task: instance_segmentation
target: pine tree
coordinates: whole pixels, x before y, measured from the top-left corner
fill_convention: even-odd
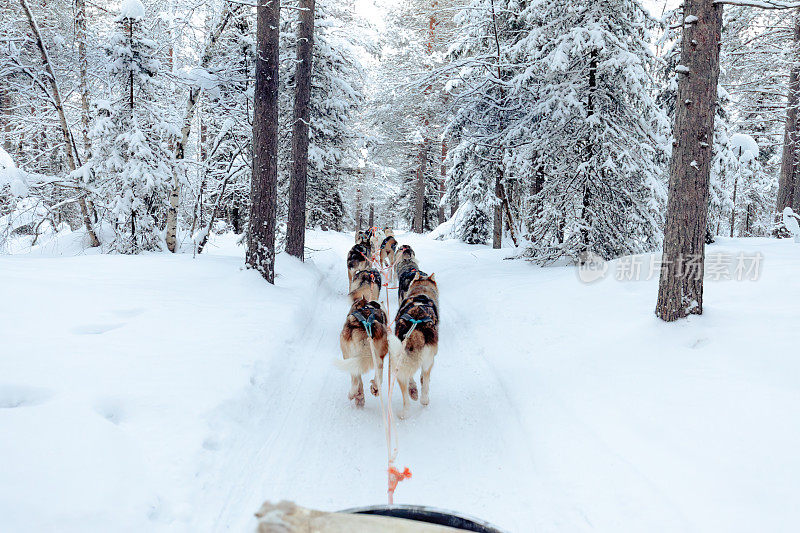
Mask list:
[[[167,121],[161,104],[164,93],[159,76],[161,65],[156,56],[157,44],[146,36],[144,7],[138,1],[125,2],[106,46],[109,63],[109,75],[112,81],[112,101],[97,101],[97,117],[89,135],[94,152],[86,168],[95,174],[95,180],[108,200],[107,208],[113,225],[115,237],[111,248],[122,253],[137,253],[143,250],[158,250],[162,245],[161,232],[170,184],[173,180],[174,160],[168,148],[168,139],[177,132]]]
[[[579,259],[582,253],[589,252],[608,258],[657,249],[660,244],[661,214],[665,200],[662,163],[668,122],[652,96],[651,73],[654,63],[646,29],[650,21],[639,2],[634,0],[602,0],[583,5],[548,2],[537,3],[526,12],[530,24],[536,29],[519,45],[531,51],[532,67],[513,80],[522,85],[535,75],[539,82],[531,87],[532,104],[524,122],[535,125],[527,149],[523,150],[546,175],[539,197],[537,219],[531,221],[529,256],[546,263],[564,256]]]

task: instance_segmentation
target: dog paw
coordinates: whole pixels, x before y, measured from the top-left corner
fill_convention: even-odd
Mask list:
[[[372,395],[377,397],[379,394],[379,390],[377,385],[374,379],[370,381],[370,391]]]
[[[418,400],[418,395],[419,397],[417,385],[413,379],[412,379],[410,380],[409,381],[409,394],[412,400]]]
[[[420,403],[423,405],[427,406],[429,403],[429,397],[427,394],[423,394],[420,399]]]
[[[403,409],[399,411],[398,416],[399,419],[406,419],[408,416],[408,409],[404,408]]]
[[[356,395],[355,399],[355,403],[357,407],[364,407],[365,405],[365,398],[363,394],[363,393]]]

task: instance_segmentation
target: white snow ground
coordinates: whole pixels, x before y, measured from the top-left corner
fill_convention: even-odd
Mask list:
[[[410,466],[415,477],[399,485],[395,501],[443,507],[478,516],[514,532],[797,531],[800,524],[800,382],[798,303],[800,299],[800,244],[762,239],[724,240],[708,249],[764,253],[761,280],[707,282],[705,316],[664,325],[652,315],[657,281],[580,283],[573,268],[539,268],[522,261],[502,261],[509,252],[403,234],[398,240],[414,245],[424,270],[436,273],[442,296],[441,347],[433,370],[430,407],[414,405],[410,418],[399,422],[399,466]],[[276,288],[243,269],[242,251],[231,238],[216,238],[203,256],[158,254],[58,256],[52,244],[31,254],[0,257],[0,531],[251,531],[254,512],[263,500],[292,499],[303,505],[330,510],[385,502],[385,443],[376,399],[368,395],[366,409],[355,409],[346,398],[349,380],[330,363],[340,356],[337,337],[348,308],[344,262],[351,235],[312,232],[309,245],[316,250],[306,265],[281,256]]]

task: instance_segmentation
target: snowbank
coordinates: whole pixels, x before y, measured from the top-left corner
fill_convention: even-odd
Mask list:
[[[440,349],[431,378],[431,405],[413,404],[409,419],[398,422],[399,466],[409,466],[415,475],[398,487],[395,501],[450,509],[478,516],[512,532],[671,532],[676,531],[793,532],[800,521],[800,391],[796,308],[800,293],[800,247],[787,240],[720,238],[708,253],[763,255],[758,281],[707,281],[703,316],[668,325],[652,316],[658,280],[618,281],[615,273],[629,271],[633,257],[611,262],[606,279],[582,284],[571,267],[538,268],[524,261],[503,261],[507,251],[397,232],[399,244],[411,243],[425,272],[435,272],[441,293]],[[0,422],[0,488],[0,531],[251,531],[257,525],[253,514],[264,500],[287,500],[328,511],[385,502],[386,448],[377,402],[370,396],[364,409],[355,409],[346,398],[350,382],[331,363],[340,356],[338,338],[347,310],[345,259],[352,235],[310,231],[307,245],[315,251],[305,263],[279,255],[276,286],[267,285],[255,272],[243,270],[243,253],[234,236],[213,236],[204,255],[170,254],[0,257],[0,293],[8,304],[0,308]],[[646,278],[650,256],[642,256],[641,274]]]

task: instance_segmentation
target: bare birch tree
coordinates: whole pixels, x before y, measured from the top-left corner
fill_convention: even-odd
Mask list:
[[[19,0],[33,34],[45,68],[50,88],[49,98],[56,110],[59,118],[60,127],[64,140],[66,158],[70,171],[75,171],[78,167],[78,155],[74,140],[66,116],[63,105],[59,86],[47,49],[44,44],[37,22],[26,0]],[[85,198],[81,197],[78,201],[83,222],[90,240],[91,246],[95,247],[99,246],[100,242],[94,230]]]

